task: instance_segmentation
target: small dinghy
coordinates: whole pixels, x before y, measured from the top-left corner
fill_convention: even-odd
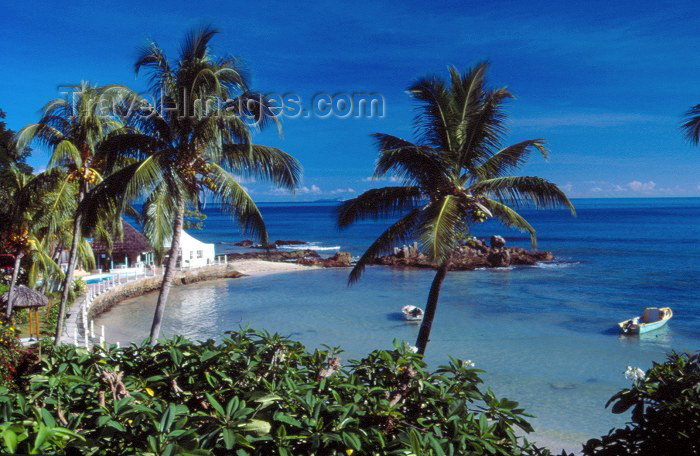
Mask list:
[[[422,321],[424,313],[422,309],[418,307],[410,305],[407,305],[402,308],[402,312],[405,320],[415,322]]]
[[[642,334],[661,328],[672,318],[673,314],[671,308],[667,307],[660,308],[654,307],[648,307],[641,316],[620,322],[618,324],[623,334]]]

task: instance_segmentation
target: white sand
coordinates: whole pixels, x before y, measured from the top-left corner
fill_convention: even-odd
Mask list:
[[[307,270],[320,269],[316,266],[308,266],[290,263],[274,262],[262,260],[239,260],[231,262],[236,270],[243,274],[250,276],[260,276],[288,272]]]

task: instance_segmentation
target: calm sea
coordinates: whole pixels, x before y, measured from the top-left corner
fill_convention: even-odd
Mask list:
[[[554,251],[556,263],[523,268],[450,272],[445,282],[426,360],[433,366],[446,362],[447,355],[470,360],[486,371],[483,377],[496,394],[518,400],[536,417],[533,421],[541,438],[580,441],[606,433],[612,427],[624,424],[628,417],[612,415],[604,406],[610,396],[630,383],[622,376],[627,365],[638,366],[645,370],[671,350],[697,350],[700,339],[700,306],[697,285],[700,280],[700,199],[606,199],[573,201],[579,214],[575,219],[563,211],[521,211],[537,230],[540,249]],[[163,332],[205,339],[244,325],[289,335],[315,348],[323,344],[343,347],[346,358],[357,358],[376,348],[389,348],[394,338],[414,343],[419,327],[402,322],[398,312],[404,304],[424,305],[432,276],[431,272],[372,267],[354,287],[346,287],[348,270],[303,271],[273,276],[207,283],[174,289],[166,316]],[[272,239],[303,239],[327,254],[345,250],[357,255],[387,226],[387,222],[364,222],[340,233],[334,226],[335,203],[260,204]],[[108,339],[124,342],[143,339],[149,328],[156,296],[151,295],[123,303],[94,323],[106,325]],[[639,337],[620,337],[615,328],[616,322],[641,313],[646,306],[672,306],[675,318],[664,329]],[[216,243],[218,253],[236,250],[229,244],[243,238],[234,224],[214,209],[208,209],[204,231],[191,233],[203,241]],[[477,236],[503,235],[511,245],[529,246],[528,238],[490,221],[474,230]]]

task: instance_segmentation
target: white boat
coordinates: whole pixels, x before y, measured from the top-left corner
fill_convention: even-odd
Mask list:
[[[402,312],[405,320],[415,322],[422,321],[424,313],[422,309],[418,307],[411,305],[407,305],[402,308]]]
[[[671,308],[667,307],[660,308],[654,307],[648,307],[641,316],[636,317],[623,321],[618,324],[623,334],[643,334],[657,329],[662,327],[672,318],[673,314]]]

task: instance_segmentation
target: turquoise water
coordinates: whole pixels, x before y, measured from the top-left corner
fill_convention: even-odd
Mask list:
[[[653,361],[661,361],[668,350],[697,350],[700,337],[699,305],[696,285],[700,276],[700,199],[577,200],[578,218],[572,218],[561,211],[547,212],[522,211],[539,231],[540,249],[553,250],[558,259],[556,263],[524,268],[451,272],[445,281],[427,358],[432,366],[447,361],[447,354],[472,361],[486,372],[485,381],[499,395],[520,401],[536,418],[532,420],[541,436],[577,442],[606,433],[611,427],[624,424],[628,417],[612,415],[604,406],[610,395],[630,383],[622,376],[627,364],[648,369]],[[196,338],[215,337],[223,331],[245,325],[290,335],[314,348],[324,344],[342,346],[348,358],[356,358],[378,347],[390,348],[393,338],[414,342],[419,327],[402,322],[398,312],[404,304],[424,305],[432,276],[432,272],[373,267],[355,287],[346,287],[347,270],[302,271],[272,276],[213,282],[174,289],[164,323],[164,334],[182,334]],[[273,239],[302,239],[321,247],[335,247],[358,254],[387,223],[369,222],[339,234],[334,227],[332,205],[269,206],[262,208]],[[156,296],[152,295],[125,302],[95,321],[106,325],[108,339],[124,342],[143,339],[149,328]],[[640,337],[619,337],[614,323],[640,313],[645,306],[672,306],[675,316],[666,328]],[[193,235],[209,242],[232,242],[242,238],[223,217],[210,215],[205,231]],[[477,235],[503,234],[511,244],[527,245],[527,239],[493,223],[480,226]],[[219,252],[230,250],[229,244],[217,244]]]

